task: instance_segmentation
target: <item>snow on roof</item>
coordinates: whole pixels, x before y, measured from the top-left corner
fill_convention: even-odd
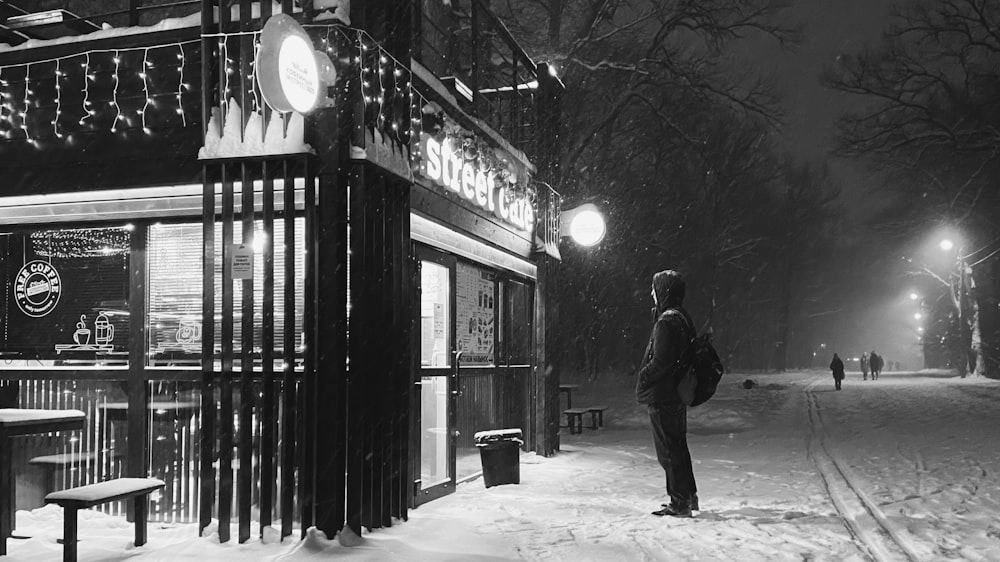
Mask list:
[[[198,12],[185,17],[165,19],[152,26],[136,26],[116,28],[110,27],[86,34],[61,37],[47,40],[33,39],[15,46],[0,42],[0,52],[24,50],[62,44],[66,44],[84,41],[90,41],[108,38],[151,33],[162,31],[200,26],[202,15]]]

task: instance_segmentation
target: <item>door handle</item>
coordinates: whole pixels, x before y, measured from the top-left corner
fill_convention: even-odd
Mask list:
[[[458,351],[454,353],[454,370],[452,376],[453,389],[451,393],[453,396],[457,397],[462,395],[459,382],[459,373],[462,351]]]

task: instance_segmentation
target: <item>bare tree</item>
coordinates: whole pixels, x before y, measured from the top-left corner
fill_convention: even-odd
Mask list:
[[[932,217],[963,229],[966,252],[984,248],[1000,234],[993,218],[1000,204],[995,184],[1000,177],[1000,23],[1000,4],[990,0],[933,0],[897,9],[882,45],[876,50],[841,57],[838,64],[826,68],[825,83],[835,89],[860,96],[866,103],[864,110],[844,117],[840,126],[841,154],[875,160],[897,176],[896,188],[926,201],[928,214],[902,225],[912,232]],[[959,259],[958,273],[968,280],[958,285],[969,300],[970,311],[964,312],[956,299],[965,347],[969,350],[967,365],[976,376],[986,373],[980,323],[980,304],[987,293],[973,289],[982,286],[967,259]]]

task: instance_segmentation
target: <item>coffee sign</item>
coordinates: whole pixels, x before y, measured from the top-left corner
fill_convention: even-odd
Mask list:
[[[268,19],[261,32],[260,44],[255,63],[255,75],[265,102],[274,110],[282,113],[295,112],[304,114],[316,108],[326,97],[326,88],[336,80],[336,72],[330,59],[325,53],[314,50],[311,39],[299,23],[288,14],[278,14]]]
[[[59,301],[61,294],[61,279],[56,269],[48,262],[37,260],[27,263],[22,267],[15,278],[13,289],[15,302],[23,313],[31,317],[43,317],[54,310]]]
[[[503,182],[498,182],[494,171],[482,169],[477,159],[466,159],[461,148],[453,147],[448,137],[441,141],[425,133],[421,133],[421,159],[419,171],[422,175],[451,192],[479,207],[492,213],[502,221],[522,231],[531,231],[535,221],[535,213],[530,201],[523,195],[516,194]]]

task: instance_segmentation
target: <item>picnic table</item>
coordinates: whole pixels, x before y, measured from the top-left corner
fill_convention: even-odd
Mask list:
[[[16,478],[13,472],[13,456],[11,439],[15,437],[62,431],[79,430],[84,428],[85,418],[84,412],[77,410],[61,410],[4,408],[0,410],[0,555],[6,555],[6,540],[11,536],[15,526]]]
[[[578,384],[570,384],[559,384],[559,392],[566,394],[567,398],[567,409],[572,408],[572,394],[573,390],[577,389],[581,386]]]

